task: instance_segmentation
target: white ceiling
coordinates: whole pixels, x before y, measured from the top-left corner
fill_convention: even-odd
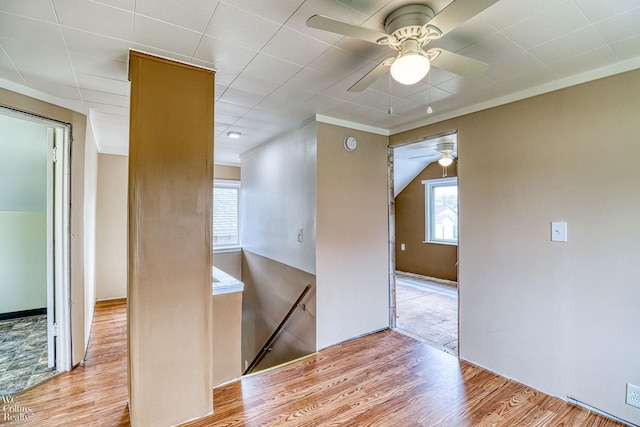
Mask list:
[[[0,86],[89,113],[100,153],[127,154],[129,86],[127,78],[128,49],[135,49],[216,70],[215,149],[216,163],[237,164],[238,154],[294,128],[318,114],[326,121],[359,123],[386,135],[456,115],[593,79],[640,67],[640,3],[636,0],[502,0],[429,46],[445,48],[491,64],[486,73],[468,80],[439,69],[432,69],[430,76],[414,86],[391,85],[393,114],[388,115],[389,81],[385,76],[362,93],[349,93],[345,90],[390,54],[388,48],[305,27],[305,20],[316,13],[383,31],[384,18],[398,6],[416,2],[395,0],[27,0],[0,0]],[[427,0],[436,13],[444,8],[451,0]],[[434,114],[427,116],[429,78],[432,85],[431,98]],[[239,140],[229,139],[226,135],[231,130],[244,134]]]

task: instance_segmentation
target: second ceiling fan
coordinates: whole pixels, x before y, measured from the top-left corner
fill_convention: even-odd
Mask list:
[[[421,4],[412,4],[399,7],[385,18],[385,33],[369,28],[348,23],[322,15],[314,15],[305,22],[309,27],[331,32],[390,47],[397,52],[395,56],[385,59],[378,65],[347,90],[350,92],[358,92],[365,89],[389,70],[396,81],[408,85],[416,83],[427,75],[431,65],[454,73],[464,77],[471,77],[483,72],[489,66],[485,63],[439,48],[424,49],[429,42],[439,38],[449,32],[498,1],[499,0],[455,0],[436,15],[429,6]]]

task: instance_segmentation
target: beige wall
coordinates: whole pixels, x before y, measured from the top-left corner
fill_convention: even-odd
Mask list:
[[[233,251],[225,252],[214,252],[213,259],[213,265],[238,280],[242,280],[242,250]]]
[[[71,124],[73,141],[71,145],[71,203],[70,246],[71,296],[72,364],[79,363],[85,355],[85,348],[85,282],[84,269],[91,252],[84,252],[84,239],[85,229],[94,227],[91,218],[85,219],[85,179],[94,175],[91,170],[85,170],[85,150],[87,126],[87,119],[85,115],[71,110],[0,88],[0,103],[21,110],[37,114]]]
[[[317,127],[317,227],[316,250],[317,300],[317,348],[321,349],[342,341],[389,326],[389,281],[388,226],[387,137],[318,122]],[[349,152],[344,149],[344,138],[349,135],[356,136],[359,145],[355,151]]]
[[[129,180],[128,326],[129,404],[132,427],[170,426],[212,412],[212,263],[211,238],[213,191],[213,151],[214,73],[209,71],[133,52],[130,57],[131,105]]]
[[[283,319],[308,283],[313,286],[302,302],[307,309],[297,308],[274,343],[272,351],[268,353],[256,367],[254,371],[265,369],[313,353],[316,349],[316,279],[314,275],[262,256],[243,250],[242,280],[244,284],[242,321],[242,356],[243,370],[254,358]]]
[[[457,281],[457,246],[429,243],[425,243],[425,186],[421,181],[431,179],[442,178],[442,166],[435,162],[429,165],[396,196],[395,201],[396,270],[452,281]],[[457,176],[457,161],[447,168],[447,177]],[[401,244],[405,243],[405,250],[401,251]]]
[[[233,180],[239,181],[241,178],[241,172],[240,167],[233,166],[219,165],[214,165],[214,179]]]
[[[96,296],[98,300],[125,298],[127,294],[127,197],[128,175],[128,156],[100,154],[98,161],[98,183],[96,249]]]
[[[392,143],[458,128],[460,207],[459,283],[460,301],[460,357],[559,397],[568,396],[639,425],[640,411],[625,404],[625,383],[640,384],[640,343],[637,326],[640,322],[639,262],[640,216],[639,168],[640,102],[640,71],[633,71],[392,136]],[[550,242],[550,221],[568,222],[568,243]]]
[[[242,292],[235,292],[231,293],[223,294],[213,296],[213,317],[214,323],[212,343],[213,368],[213,380],[212,385],[216,386],[234,379],[238,378],[242,375],[241,346],[242,312]]]

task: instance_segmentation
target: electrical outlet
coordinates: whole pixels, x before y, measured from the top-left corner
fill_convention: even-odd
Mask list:
[[[627,383],[626,403],[632,406],[634,406],[640,408],[640,386],[635,385]]]

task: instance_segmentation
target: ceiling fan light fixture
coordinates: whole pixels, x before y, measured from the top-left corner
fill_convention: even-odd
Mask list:
[[[421,52],[420,45],[416,40],[410,39],[403,42],[401,47],[399,56],[395,60],[391,66],[390,71],[393,78],[401,84],[410,85],[414,84],[421,80],[428,74],[430,67],[429,59]]]
[[[453,158],[450,154],[444,153],[441,158],[438,162],[438,163],[444,167],[446,167],[452,164],[453,160]]]

